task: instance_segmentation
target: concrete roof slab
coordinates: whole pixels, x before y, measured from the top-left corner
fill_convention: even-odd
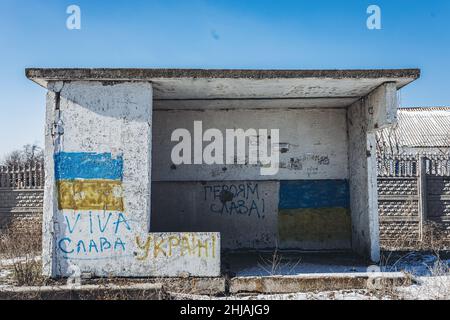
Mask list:
[[[49,81],[145,81],[153,83],[155,108],[189,108],[194,105],[200,108],[219,108],[236,105],[236,100],[248,100],[245,104],[266,107],[300,107],[315,107],[319,104],[328,107],[344,107],[366,95],[382,84],[388,82],[395,82],[400,89],[420,76],[420,69],[386,69],[364,70],[288,70],[184,69],[46,69],[32,68],[26,70],[26,77],[45,87]],[[270,100],[278,100],[271,104]]]
[[[25,73],[29,79],[36,78],[59,80],[145,80],[156,78],[231,78],[266,79],[289,78],[293,79],[304,78],[326,78],[339,79],[354,78],[358,79],[365,78],[418,78],[420,74],[420,69],[377,69],[359,70],[355,69],[351,70],[275,70],[227,69],[176,69],[148,68],[123,68],[119,69],[109,68],[96,68],[92,69],[84,68],[28,68]]]

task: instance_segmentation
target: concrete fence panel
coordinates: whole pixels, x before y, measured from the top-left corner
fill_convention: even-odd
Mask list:
[[[0,166],[0,229],[11,228],[22,231],[39,228],[42,220],[43,204],[44,172],[43,163],[38,162],[22,165]]]
[[[380,218],[380,240],[389,247],[401,247],[407,242],[420,242],[424,239],[425,227],[431,223],[440,230],[446,231],[440,235],[444,241],[449,239],[450,232],[450,155],[440,154],[414,154],[388,155],[384,154],[378,156],[378,191],[379,197],[378,206]]]

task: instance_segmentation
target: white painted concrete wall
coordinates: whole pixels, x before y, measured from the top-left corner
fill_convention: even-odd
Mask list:
[[[189,273],[202,276],[217,276],[220,272],[220,235],[215,233],[167,233],[149,234],[151,189],[152,93],[152,86],[148,83],[126,83],[114,84],[95,82],[50,83],[47,106],[46,153],[46,176],[44,230],[44,273],[53,276],[68,276],[76,271],[93,273],[98,276],[175,276],[181,273]],[[123,156],[123,172],[121,178],[121,195],[124,205],[124,211],[102,210],[58,209],[58,190],[56,186],[54,155],[60,152],[73,153],[111,153],[112,157]]]
[[[293,241],[286,243],[279,239],[279,181],[242,181],[175,182],[154,182],[152,196],[152,230],[165,232],[172,231],[206,232],[211,231],[220,232],[222,241],[221,245],[223,249],[238,250],[247,249],[251,250],[258,249],[274,250],[274,248],[304,250],[328,250],[347,249],[351,248],[350,238],[339,240],[303,241]],[[222,190],[230,190],[235,196],[231,199],[222,199]]]
[[[222,248],[233,249],[240,249],[249,248],[254,249],[275,248],[277,238],[278,200],[279,184],[275,181],[220,181],[214,182],[154,182],[152,213],[153,211],[152,229],[159,231],[193,231],[197,232],[216,231],[221,233],[222,243]],[[235,195],[233,199],[225,202],[221,197],[222,190],[229,190]]]
[[[199,111],[191,110],[158,110],[154,112],[153,143],[154,147],[153,158],[153,181],[225,181],[282,180],[324,179],[348,179],[348,171],[346,110],[342,109],[296,109],[274,110],[203,110]],[[225,129],[280,129],[280,143],[289,145],[289,151],[280,155],[280,169],[277,175],[271,176],[261,176],[259,166],[239,165],[181,165],[174,167],[170,158],[172,149],[177,143],[170,140],[173,129],[184,128],[193,133],[194,121],[203,121],[203,131],[212,128],[217,128],[225,135]],[[209,143],[205,142],[204,147]]]
[[[216,231],[222,234],[222,247],[228,249],[270,249],[283,246],[278,238],[279,198],[279,180],[318,180],[349,179],[348,145],[346,109],[320,109],[244,110],[155,110],[153,116],[153,159],[152,230],[161,231]],[[178,128],[185,128],[193,132],[193,121],[203,121],[203,131],[212,128],[219,128],[225,137],[225,129],[280,129],[280,143],[289,144],[289,151],[280,155],[281,167],[278,174],[273,176],[261,176],[259,166],[243,165],[173,165],[170,157],[172,149],[177,143],[170,141],[171,133]],[[291,244],[288,248],[309,250],[324,249],[341,249],[350,248],[350,241],[334,241],[304,242]],[[243,186],[257,189],[257,193],[241,193],[229,201],[222,203],[218,194],[225,188],[237,190]]]

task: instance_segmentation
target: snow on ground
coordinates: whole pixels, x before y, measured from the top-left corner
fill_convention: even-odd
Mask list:
[[[178,300],[194,299],[195,300],[208,300],[212,299],[217,300],[450,300],[450,276],[435,277],[429,276],[419,278],[420,284],[404,287],[397,287],[391,292],[375,292],[364,289],[312,292],[302,293],[304,292],[285,294],[277,294],[239,295],[224,297],[212,297],[204,295],[196,295],[171,293],[172,298]]]
[[[380,269],[385,272],[395,272],[402,271],[412,275],[417,283],[406,287],[398,287],[391,291],[381,292],[370,291],[365,289],[345,290],[267,295],[240,295],[225,297],[215,297],[175,293],[170,293],[174,299],[223,299],[260,300],[359,300],[392,299],[424,300],[433,299],[450,299],[450,259],[443,257],[439,258],[435,255],[414,252],[401,255],[397,254],[385,258]],[[308,261],[286,260],[277,265],[277,274],[288,274],[328,272],[340,273],[345,272],[367,272],[367,265],[353,263],[353,261],[338,261],[345,263],[329,264],[324,264],[319,261]],[[0,259],[0,285],[10,285],[12,274],[12,265],[18,261],[25,261],[27,257],[19,257],[14,259]],[[269,275],[271,265],[261,263],[257,266],[244,265],[238,272],[238,276],[257,275]],[[42,257],[36,255],[35,260],[39,261]]]
[[[386,271],[393,272],[402,271],[411,274],[415,276],[420,276],[441,275],[435,273],[445,273],[449,271],[450,261],[447,257],[439,257],[434,254],[426,253],[410,252],[402,255],[398,255],[387,257],[383,263],[382,271]],[[437,270],[436,268],[440,269],[442,270]]]
[[[403,299],[412,300],[450,300],[450,276],[448,275],[446,276],[435,276],[419,277],[417,280],[420,282],[418,284],[406,287],[401,287],[396,289],[398,293]]]
[[[267,295],[239,295],[228,297],[214,297],[183,294],[173,294],[174,299],[212,299],[269,300],[375,300],[382,299],[386,300],[399,299],[415,300],[442,299],[450,299],[450,259],[432,254],[412,252],[403,254],[393,254],[385,258],[382,264],[381,271],[386,272],[404,272],[412,275],[417,283],[406,287],[397,287],[392,290],[380,291],[371,291],[364,289],[330,291]],[[367,272],[367,265],[347,263],[331,265],[320,263],[301,262],[297,264],[289,261],[277,265],[277,274],[288,274],[293,275],[310,271],[314,273],[321,272],[332,272],[336,273],[345,272]],[[260,265],[241,268],[237,274],[241,276],[256,275],[268,275],[269,271],[267,266]]]
[[[4,258],[0,259],[0,288],[4,286],[9,286],[13,284],[14,283],[13,278],[13,272],[14,264],[29,261],[35,261],[37,262],[41,260],[41,256],[32,256],[28,257],[24,256],[23,257],[9,258]]]
[[[0,289],[3,287],[11,285],[14,282],[12,281],[13,275],[13,270],[10,268],[8,268],[0,266]]]
[[[229,269],[237,276],[258,276],[281,275],[293,275],[309,273],[313,274],[324,273],[358,273],[378,270],[374,270],[375,266],[371,265],[357,257],[351,255],[339,253],[334,254],[330,260],[330,254],[325,255],[317,254],[301,254],[297,253],[285,254],[280,254],[275,263],[270,255],[260,256],[256,254],[248,253],[250,254],[236,254],[225,256],[224,261],[229,264]],[[384,256],[380,265],[379,271],[388,272],[405,272],[417,276],[421,276],[436,275],[435,268],[436,264],[447,265],[447,270],[450,263],[449,256],[438,258],[435,254],[412,252],[410,253],[391,253]]]
[[[352,265],[354,266],[336,264],[334,265],[326,265],[318,263],[306,263],[300,263],[297,265],[290,263],[281,263],[277,266],[275,271],[272,271],[270,265],[264,265],[260,264],[255,266],[243,268],[237,271],[235,275],[244,277],[247,276],[269,276],[274,274],[279,275],[293,275],[309,273],[321,274],[328,273],[357,273],[366,272],[369,266],[363,265]]]
[[[41,260],[41,256],[37,256],[33,257],[19,257],[7,259],[0,259],[0,268],[5,267],[13,266],[16,263],[18,263],[32,260],[36,261],[36,262]]]
[[[1,269],[0,272],[0,282],[2,282],[1,279],[5,279],[9,278],[12,274],[12,271],[7,269]]]
[[[222,259],[225,265],[227,265],[230,272],[237,276],[258,276],[281,275],[287,275],[329,273],[355,273],[366,272],[370,265],[354,254],[341,252],[329,253],[301,253],[295,252],[284,252],[275,254],[268,252],[261,253],[255,252],[238,252],[225,254]]]

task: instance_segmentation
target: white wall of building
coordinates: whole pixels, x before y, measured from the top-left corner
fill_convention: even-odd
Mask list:
[[[220,235],[213,233],[157,233],[149,234],[151,190],[152,88],[149,83],[122,83],[82,82],[50,83],[47,106],[46,149],[46,178],[44,228],[44,273],[53,276],[68,276],[78,272],[87,272],[100,276],[176,276],[180,272],[206,276],[217,276],[220,272]],[[72,159],[83,159],[79,164]],[[102,171],[104,165],[112,167]],[[74,187],[63,188],[64,184]],[[112,183],[113,189],[107,189]],[[96,186],[90,189],[89,184]],[[115,177],[110,176],[115,171]]]

